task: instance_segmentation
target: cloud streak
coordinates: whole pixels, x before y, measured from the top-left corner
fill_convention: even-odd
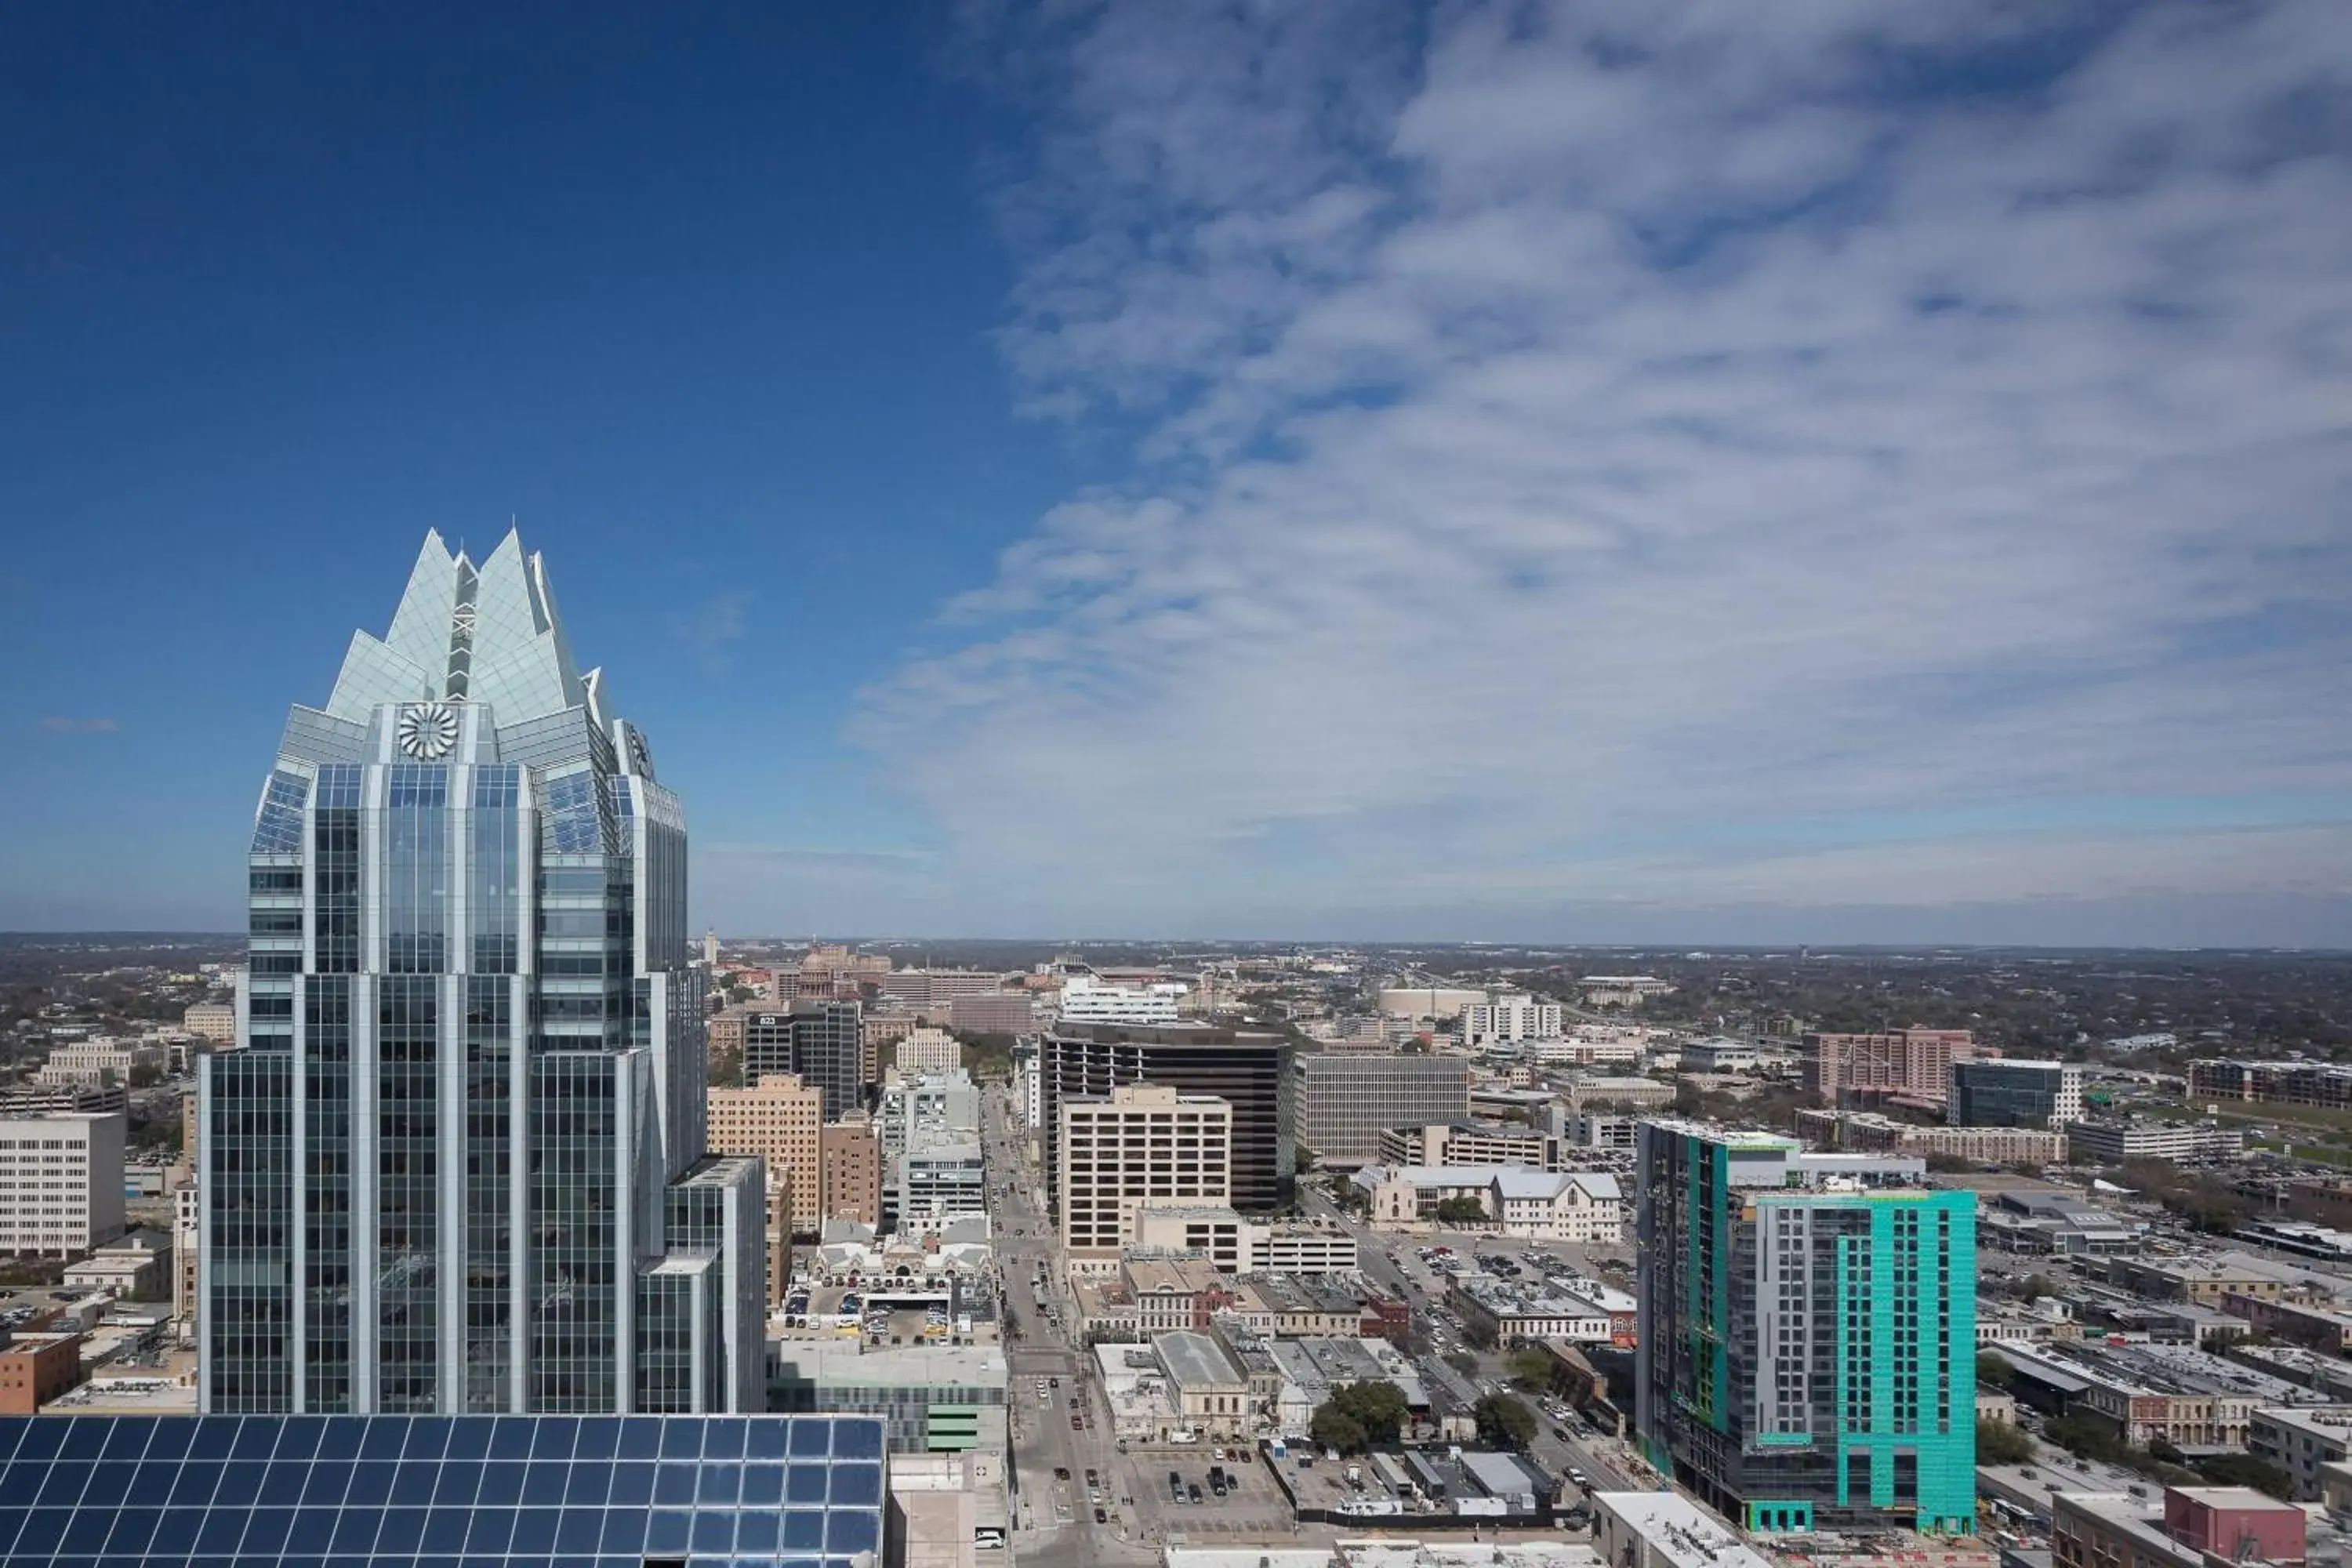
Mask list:
[[[40,720],[41,728],[50,731],[63,733],[116,733],[121,728],[119,721],[111,718],[99,717],[81,718],[60,716],[47,716]]]
[[[2352,51],[2326,4],[2095,5],[2053,13],[2000,6],[1906,10],[1839,0],[1761,7],[1695,2],[1633,8],[1578,5],[1445,7],[1425,29],[1382,7],[1081,7],[993,15],[982,37],[1040,129],[1000,204],[1021,268],[1002,346],[1024,404],[1045,416],[1141,427],[1129,480],[1056,508],[950,612],[960,640],[870,690],[856,733],[943,828],[959,877],[993,879],[1073,917],[1389,908],[1484,885],[1501,913],[1620,897],[1718,904],[2030,900],[2143,886],[2235,896],[2291,892],[2294,860],[2099,832],[1937,839],[1931,853],[1898,853],[1886,825],[1926,814],[2159,796],[2329,795],[2351,789],[2352,298],[2340,237],[2352,220]],[[1727,824],[1813,822],[1815,840],[1773,858],[1706,848]],[[1682,842],[1689,854],[1627,858],[1618,846]]]

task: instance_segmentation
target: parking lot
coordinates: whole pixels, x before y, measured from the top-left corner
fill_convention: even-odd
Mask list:
[[[1156,1448],[1115,1457],[1122,1484],[1121,1497],[1133,1497],[1133,1522],[1163,1542],[1171,1531],[1194,1540],[1205,1535],[1242,1535],[1287,1531],[1293,1523],[1286,1500],[1268,1475],[1263,1454],[1252,1453],[1250,1462],[1216,1459],[1213,1447],[1190,1448]],[[1227,1495],[1217,1498],[1210,1483],[1211,1467],[1220,1465],[1228,1479]],[[1180,1504],[1171,1500],[1170,1472],[1179,1475],[1187,1488],[1188,1501]],[[1200,1503],[1189,1501],[1191,1488],[1199,1489]]]

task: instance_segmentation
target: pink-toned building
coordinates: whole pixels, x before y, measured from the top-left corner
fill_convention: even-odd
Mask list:
[[[1978,1047],[1970,1031],[1909,1027],[1880,1034],[1806,1034],[1801,1045],[1803,1088],[1832,1106],[1897,1097],[1938,1104],[1946,1102],[1950,1063],[1999,1054]]]

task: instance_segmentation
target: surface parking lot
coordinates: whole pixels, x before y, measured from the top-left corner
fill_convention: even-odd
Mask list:
[[[1243,1534],[1288,1531],[1294,1523],[1286,1499],[1269,1477],[1265,1455],[1253,1452],[1251,1463],[1216,1460],[1213,1447],[1158,1448],[1118,1456],[1122,1495],[1134,1497],[1134,1521],[1163,1541],[1171,1531],[1192,1539],[1222,1533]],[[1168,1476],[1172,1469],[1188,1484],[1201,1488],[1200,1504],[1171,1502]],[[1209,1484],[1209,1469],[1221,1462],[1230,1482],[1227,1497],[1216,1498]]]

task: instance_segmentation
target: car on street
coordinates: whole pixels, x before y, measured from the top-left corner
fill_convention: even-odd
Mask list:
[[[1093,1510],[1093,1517],[1095,1524],[1101,1525],[1107,1523],[1108,1518],[1106,1511],[1102,1507],[1097,1506]]]

